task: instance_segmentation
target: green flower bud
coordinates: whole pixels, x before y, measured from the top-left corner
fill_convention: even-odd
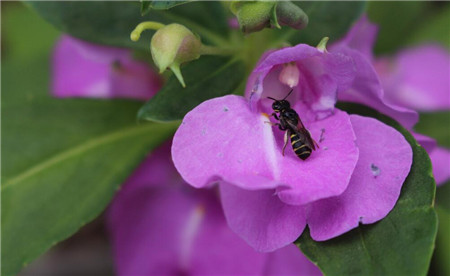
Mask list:
[[[287,1],[282,1],[277,4],[276,9],[277,20],[280,25],[290,26],[295,29],[302,29],[306,27],[309,21],[308,17],[304,11],[299,7],[291,2]]]
[[[280,25],[284,25],[299,29],[305,28],[308,22],[308,18],[301,8],[288,1],[237,1],[232,3],[230,7],[232,12],[236,15],[237,18],[242,31],[247,34],[253,32],[259,31],[265,28],[269,28],[274,27],[281,28]]]
[[[200,57],[202,46],[200,39],[185,27],[179,24],[170,24],[158,29],[156,33],[153,35],[150,46],[153,59],[156,65],[159,69],[160,73],[169,68],[171,69],[179,80],[183,87],[185,86],[184,81],[179,68],[181,64],[190,61],[197,59]]]
[[[273,10],[277,2],[271,1],[238,1],[232,3],[230,7],[232,11],[236,16],[242,31],[245,33],[249,33],[259,31],[265,28],[271,27],[270,21]]]

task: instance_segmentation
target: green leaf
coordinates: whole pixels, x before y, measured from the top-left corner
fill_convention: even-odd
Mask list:
[[[6,59],[17,59],[25,60],[47,52],[53,45],[55,40],[59,36],[59,32],[55,28],[45,21],[41,19],[39,15],[23,5],[24,4],[15,0],[15,2],[2,3],[2,62]]]
[[[175,128],[174,124],[137,124],[135,114],[142,103],[134,101],[114,100],[56,99],[49,95],[48,82],[50,78],[48,71],[48,56],[44,56],[33,62],[18,64],[6,63],[2,64],[2,180],[2,214],[1,219],[2,239],[1,274],[5,276],[16,274],[24,266],[58,242],[68,237],[101,213],[109,202],[120,185],[137,165],[149,152],[172,134]]]
[[[435,183],[432,176],[430,159],[424,149],[417,144],[412,135],[398,124],[385,116],[381,116],[384,122],[394,127],[402,133],[410,144],[413,150],[413,162],[411,170],[403,186],[399,200],[393,210],[382,220],[376,223],[368,225],[361,225],[357,228],[336,238],[323,242],[315,242],[310,236],[308,228],[296,242],[307,257],[317,264],[325,275],[426,275],[430,262],[437,230],[437,219],[433,204],[435,189]]]
[[[436,209],[439,219],[438,232],[436,240],[436,246],[431,263],[430,271],[428,275],[450,275],[450,263],[448,260],[450,252],[450,210],[448,209],[439,208],[442,206],[436,204]],[[440,193],[437,191],[437,195]],[[448,203],[448,197],[447,200]]]
[[[190,4],[172,8],[164,11],[152,10],[147,16],[141,16],[139,5],[133,2],[125,1],[77,1],[59,2],[31,1],[27,3],[32,7],[45,19],[62,31],[84,40],[114,46],[148,50],[150,39],[153,32],[149,31],[137,42],[130,41],[130,32],[142,21],[156,21],[164,24],[177,23],[184,25],[202,37],[204,41],[216,44],[226,44],[224,37],[228,32],[227,23],[223,8],[219,2],[194,2]]]
[[[329,37],[331,41],[341,38],[346,33],[350,27],[360,16],[364,11],[366,6],[366,2],[356,1],[304,1],[300,2],[293,2],[301,8],[308,15],[309,21],[308,26],[304,29],[300,31],[292,29],[288,29],[281,37],[294,45],[300,43],[306,43],[312,45],[316,45],[324,37]]]
[[[177,1],[173,0],[167,1],[162,1],[158,0],[158,1],[145,0],[141,0],[141,15],[145,15],[153,9],[156,10],[166,10],[176,6],[190,2],[191,1]]]
[[[186,88],[182,88],[177,79],[172,75],[166,85],[151,99],[140,109],[138,117],[145,120],[166,122],[171,121],[181,120],[186,113],[202,102],[209,99],[233,93],[242,81],[244,77],[244,68],[243,64],[239,59],[231,60],[226,58],[214,56],[205,56],[196,61],[190,63],[181,69],[186,83]]]

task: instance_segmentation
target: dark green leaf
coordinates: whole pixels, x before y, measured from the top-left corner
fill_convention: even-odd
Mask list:
[[[153,148],[169,137],[174,130],[174,125],[136,124],[135,115],[141,103],[133,101],[115,100],[56,99],[48,95],[48,56],[44,56],[32,63],[14,64],[2,63],[2,207],[1,225],[2,233],[2,260],[1,274],[5,276],[16,274],[22,267],[44,252],[53,245],[75,233],[79,228],[99,215],[111,199],[115,192],[131,171]]]
[[[139,112],[139,119],[155,121],[170,121],[181,120],[186,113],[202,102],[209,99],[232,93],[239,85],[244,77],[244,67],[241,61],[237,60],[231,60],[221,57],[205,56],[196,61],[190,63],[181,69],[186,83],[186,88],[182,88],[177,79],[173,75],[162,89],[162,90],[143,106]]]
[[[217,44],[224,44],[224,37],[228,31],[226,17],[220,2],[194,2],[188,5],[184,5],[164,11],[152,10],[147,16],[141,16],[139,5],[134,2],[120,1],[122,2],[110,1],[71,1],[63,2],[31,1],[27,3],[32,7],[45,19],[62,31],[85,40],[97,43],[115,46],[149,50],[148,49],[152,31],[145,33],[137,43],[130,40],[130,33],[141,21],[157,21],[164,24],[175,23],[182,24],[189,28],[202,37],[204,41]]]
[[[164,10],[169,9],[175,6],[183,4],[190,2],[191,1],[177,1],[173,0],[167,1],[162,1],[158,0],[158,1],[145,0],[141,0],[141,14],[144,15],[148,13],[151,9],[158,10]]]
[[[325,242],[316,242],[310,238],[309,230],[305,231],[296,243],[311,260],[318,265],[325,275],[426,275],[433,250],[437,227],[437,220],[433,205],[435,189],[435,183],[431,173],[431,164],[428,156],[424,149],[417,144],[412,135],[392,120],[382,116],[383,121],[394,127],[402,133],[411,145],[413,150],[413,164],[410,172],[403,186],[400,197],[395,207],[382,221],[369,225],[363,225],[343,235]]]
[[[176,6],[190,2],[191,1],[161,1],[157,0],[159,1],[152,1],[151,4],[151,8],[153,9],[160,10],[164,10],[172,8]]]
[[[292,29],[287,29],[283,35],[283,39],[287,40],[293,44],[304,43],[312,45],[318,44],[323,37],[329,37],[331,42],[343,36],[347,32],[350,27],[359,17],[365,9],[366,5],[366,2],[344,1],[303,1],[301,2],[293,2],[297,5],[308,15],[309,19],[308,25],[305,29],[300,31]]]
[[[440,209],[441,205],[436,204],[436,209],[439,219],[438,232],[436,240],[436,246],[431,263],[430,271],[428,275],[450,275],[450,263],[448,260],[450,252],[450,210],[441,208]],[[439,189],[438,187],[437,195],[439,195]],[[447,201],[448,203],[448,196]]]

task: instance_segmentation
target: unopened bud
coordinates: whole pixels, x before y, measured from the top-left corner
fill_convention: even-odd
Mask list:
[[[160,73],[169,68],[172,70],[183,86],[185,86],[183,78],[180,71],[179,66],[183,63],[197,59],[200,57],[200,51],[202,47],[200,39],[185,27],[179,24],[170,24],[159,29],[153,36],[151,42],[151,51],[153,59],[160,71]]]
[[[296,64],[294,63],[288,63],[290,64],[285,64],[283,69],[282,70],[279,75],[279,81],[284,84],[290,86],[288,87],[292,88],[298,85],[300,74],[299,70]]]
[[[259,31],[265,28],[271,27],[270,21],[276,2],[272,1],[237,1],[232,3],[230,7],[231,7],[232,12],[236,15],[241,29],[245,33],[250,33],[254,32]]]
[[[274,27],[281,28],[281,25],[289,26],[296,29],[303,29],[308,23],[308,17],[301,8],[289,1],[236,1],[231,4],[231,10],[236,16],[243,33],[249,33],[259,31],[265,28],[269,28]]]
[[[279,24],[282,25],[289,26],[295,29],[304,29],[307,25],[309,20],[306,14],[301,8],[289,1],[281,1],[277,3],[276,11],[277,19]]]

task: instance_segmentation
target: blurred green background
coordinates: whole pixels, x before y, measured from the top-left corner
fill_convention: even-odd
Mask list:
[[[369,18],[380,26],[379,35],[375,49],[376,55],[392,55],[403,48],[431,41],[442,45],[450,49],[450,2],[430,2],[369,2],[368,7]],[[1,2],[2,34],[1,42],[2,66],[2,80],[4,69],[39,62],[41,71],[50,71],[49,59],[52,48],[60,33],[25,5],[19,2]],[[25,269],[20,275],[85,275],[89,274],[104,275],[112,273],[112,262],[107,238],[104,231],[103,220],[102,216],[89,224],[71,238],[56,246]],[[437,200],[436,207],[439,217],[439,230],[435,253],[429,275],[450,275],[450,182],[445,185],[437,189]],[[439,144],[450,148],[450,111],[437,113],[421,114],[421,119],[415,130],[421,133],[436,138]],[[11,75],[17,83],[25,82],[28,76],[21,74]],[[2,94],[13,93],[13,91],[4,90],[2,81]],[[8,120],[8,115],[2,112],[2,120]]]

